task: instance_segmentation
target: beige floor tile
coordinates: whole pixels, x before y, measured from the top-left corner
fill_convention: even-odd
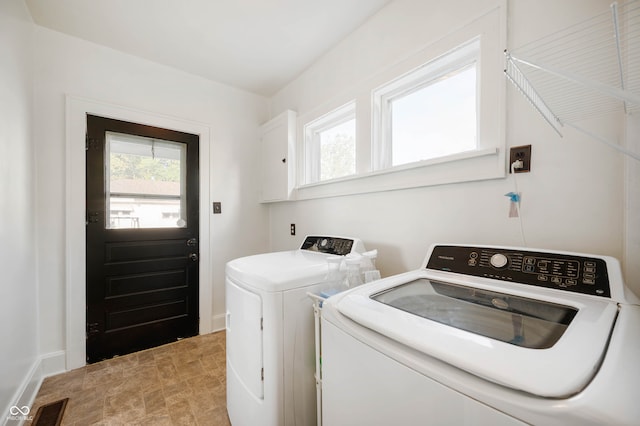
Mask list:
[[[230,426],[230,422],[227,415],[226,410],[226,406],[221,408],[217,408],[204,413],[196,418],[198,426]]]
[[[154,390],[146,392],[143,395],[145,406],[145,410],[147,415],[155,414],[166,411],[167,407],[165,399],[163,390],[160,388]]]
[[[143,419],[138,422],[134,423],[135,425],[146,426],[172,426],[174,424],[168,411],[166,409],[162,411],[148,415]]]
[[[196,424],[196,419],[194,414],[188,402],[189,401],[182,401],[169,407],[168,410],[174,425],[180,425],[191,426]]]
[[[187,425],[229,425],[226,409],[226,389],[225,332],[219,332],[207,335],[194,337],[159,347],[97,363],[44,380],[32,408],[33,413],[42,405],[64,398],[69,398],[62,425],[84,426],[89,425],[156,425],[160,426]]]

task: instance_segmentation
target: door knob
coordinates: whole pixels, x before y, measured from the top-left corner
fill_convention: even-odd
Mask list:
[[[195,261],[193,262],[198,261],[198,258],[199,260],[198,254],[194,253],[190,253],[188,256],[190,260]]]

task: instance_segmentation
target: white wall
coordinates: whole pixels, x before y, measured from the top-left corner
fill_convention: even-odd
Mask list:
[[[211,216],[212,259],[200,259],[211,263],[213,282],[213,318],[224,318],[224,264],[232,258],[265,250],[267,243],[266,223],[264,207],[258,204],[258,158],[259,124],[266,120],[267,102],[264,98],[52,31],[37,26],[36,39],[35,137],[37,142],[38,196],[41,207],[37,216],[39,238],[38,242],[40,298],[49,302],[41,307],[39,327],[41,331],[41,353],[49,353],[65,349],[65,212],[65,95],[71,95],[146,112],[206,124],[210,127],[211,159],[210,171],[211,177],[211,199],[222,202],[222,215]]]
[[[35,223],[35,186],[34,149],[31,129],[32,123],[32,65],[33,25],[25,4],[20,0],[0,1],[0,261],[0,423],[5,422],[9,407],[25,402],[16,400],[25,386],[38,357],[38,303],[36,273],[37,261]]]
[[[368,248],[379,248],[379,264],[384,276],[417,268],[431,243],[438,242],[522,245],[518,221],[508,217],[508,198],[503,195],[514,188],[512,178],[349,196],[279,203],[270,206],[270,239],[273,251],[296,247],[303,235],[310,233],[328,233],[361,237]],[[522,198],[521,212],[528,246],[611,255],[621,259],[623,252],[623,160],[620,154],[568,129],[561,139],[509,84],[507,88],[507,111],[506,136],[508,146],[532,145],[532,173],[517,175]],[[333,104],[361,80],[379,73],[451,31],[501,3],[497,0],[466,0],[450,1],[396,0],[383,9],[272,98],[269,112],[274,116],[286,109],[293,109],[302,115],[320,106]],[[544,35],[608,10],[609,0],[581,0],[524,2],[509,0],[508,48],[512,49]],[[591,123],[599,132],[613,140],[624,137],[621,122],[613,116]],[[297,223],[298,237],[289,236],[289,223]],[[640,293],[640,282],[634,290]]]

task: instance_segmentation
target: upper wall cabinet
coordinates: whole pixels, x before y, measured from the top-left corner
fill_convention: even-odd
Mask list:
[[[294,156],[296,128],[296,112],[288,110],[262,125],[261,157],[262,169],[262,185],[261,202],[269,202],[284,201],[290,199],[295,183]]]

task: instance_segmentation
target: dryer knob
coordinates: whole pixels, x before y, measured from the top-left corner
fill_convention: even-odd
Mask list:
[[[500,253],[495,253],[490,259],[490,263],[493,267],[498,268],[502,268],[506,266],[508,262],[508,258],[504,255]]]

